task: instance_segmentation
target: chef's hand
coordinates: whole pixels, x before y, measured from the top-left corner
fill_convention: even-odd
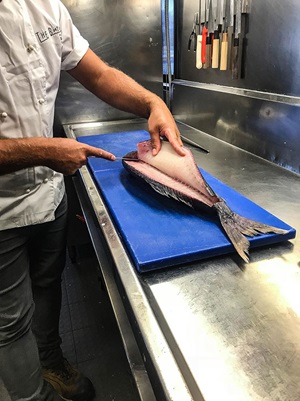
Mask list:
[[[179,155],[184,156],[185,154],[180,136],[180,134],[175,121],[171,113],[163,101],[161,101],[152,106],[151,109],[150,115],[148,119],[148,127],[151,138],[153,150],[153,155],[155,155],[160,151],[161,147],[161,137],[166,137],[167,139]]]
[[[85,144],[79,142],[73,139],[61,138],[51,138],[51,143],[48,147],[49,160],[46,165],[56,171],[63,173],[65,175],[71,175],[75,173],[78,169],[87,164],[88,157],[98,157],[113,161],[116,159],[113,154],[102,149],[98,148]]]
[[[0,175],[6,174],[26,168],[37,166],[46,166],[54,170],[62,173],[66,175],[74,174],[78,169],[87,163],[88,157],[92,156],[104,158],[112,161],[116,159],[114,155],[104,150],[81,143],[73,139],[65,138],[54,138],[32,137],[30,138],[4,139],[0,140]]]

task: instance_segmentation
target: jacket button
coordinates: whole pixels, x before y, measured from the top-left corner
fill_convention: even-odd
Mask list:
[[[47,183],[48,182],[48,178],[46,178],[42,181],[45,183]]]
[[[26,191],[26,193],[30,193],[30,189],[28,189],[30,188],[26,189],[25,193]]]
[[[33,51],[34,49],[33,45],[29,44],[27,44],[27,50],[29,53]]]
[[[8,114],[6,112],[2,112],[1,115],[1,119],[3,119],[7,118]]]
[[[41,98],[37,101],[41,104],[43,104],[45,101],[45,99]]]

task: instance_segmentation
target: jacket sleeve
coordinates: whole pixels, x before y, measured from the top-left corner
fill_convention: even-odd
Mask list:
[[[61,62],[61,70],[69,70],[75,68],[84,55],[87,51],[89,47],[88,41],[82,37],[79,31],[73,23],[70,15],[68,11],[61,1],[59,1],[60,11],[60,23],[62,43]]]

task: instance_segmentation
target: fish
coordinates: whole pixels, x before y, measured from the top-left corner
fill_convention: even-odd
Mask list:
[[[177,201],[182,202],[195,210],[216,214],[227,236],[242,259],[247,263],[249,262],[249,251],[250,243],[246,236],[253,237],[262,234],[272,233],[281,234],[287,233],[287,230],[285,230],[255,221],[242,216],[232,211],[223,198],[218,195],[205,180],[195,161],[192,153],[189,148],[184,147],[185,152],[184,156],[179,155],[168,141],[161,141],[161,149],[157,155],[153,156],[152,150],[151,139],[137,143],[137,149],[126,154],[122,159],[122,164],[126,171],[150,185],[155,191],[164,196],[173,198]]]

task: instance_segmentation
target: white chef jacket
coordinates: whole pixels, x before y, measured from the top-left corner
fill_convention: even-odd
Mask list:
[[[60,70],[70,70],[76,66],[88,49],[88,43],[74,26],[70,16],[64,5],[58,0],[1,0],[0,5],[0,140],[6,138],[53,137],[54,106],[59,84]],[[64,194],[64,186],[63,175],[44,166],[24,169],[13,173],[0,176],[0,230],[50,221],[54,219],[54,213]]]

